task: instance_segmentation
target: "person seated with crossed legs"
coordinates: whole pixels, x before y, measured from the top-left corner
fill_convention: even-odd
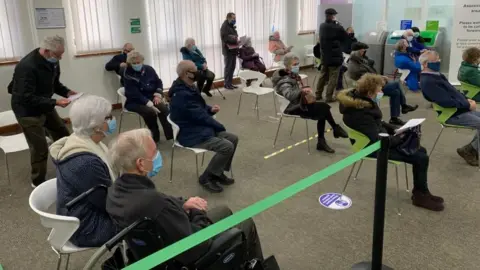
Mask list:
[[[177,139],[180,144],[185,147],[205,149],[216,153],[212,159],[204,172],[200,177],[199,182],[204,188],[211,192],[222,192],[223,188],[218,184],[225,185],[232,185],[235,181],[224,174],[225,171],[230,171],[232,162],[238,143],[238,137],[234,134],[227,132],[225,127],[213,117],[220,109],[219,105],[208,106],[195,85],[197,69],[194,63],[188,60],[183,60],[178,64],[177,69],[178,78],[173,83],[169,91],[171,116],[172,121],[179,126],[180,130]]]
[[[350,90],[344,90],[337,95],[337,99],[340,104],[340,113],[343,114],[343,120],[346,126],[368,137],[370,146],[378,141],[380,133],[387,133],[391,135],[395,132],[394,127],[382,121],[382,112],[378,106],[378,101],[383,96],[382,89],[385,83],[384,79],[379,75],[368,73],[361,77],[358,81],[356,89]],[[425,148],[421,147],[411,155],[406,155],[399,151],[396,147],[402,143],[402,135],[392,136],[390,142],[389,159],[408,163],[412,165],[414,181],[414,187],[412,191],[412,205],[434,211],[441,211],[444,209],[443,198],[431,194],[428,187],[427,180],[427,175],[429,164],[429,158]],[[371,157],[376,157],[376,152],[371,154]]]
[[[480,48],[474,47],[470,47],[464,51],[462,56],[463,60],[459,69],[458,74],[458,80],[462,82],[470,84],[480,88]],[[477,102],[480,102],[480,93],[471,98]]]

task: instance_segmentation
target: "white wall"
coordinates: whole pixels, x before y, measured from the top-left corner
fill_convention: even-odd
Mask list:
[[[75,58],[73,47],[73,37],[71,32],[72,26],[68,6],[68,0],[17,0],[22,2],[21,6],[22,15],[26,18],[33,16],[34,8],[56,8],[61,7],[65,8],[67,23],[67,29],[36,29],[27,24],[25,27],[25,33],[32,35],[31,42],[26,47],[33,49],[37,47],[39,43],[44,37],[57,34],[66,38],[68,45],[65,53],[61,62],[61,81],[70,88],[76,91],[103,96],[113,103],[115,103],[117,99],[116,91],[119,86],[117,77],[114,73],[106,72],[104,68],[105,63],[113,56],[96,56],[81,58]],[[125,42],[132,42],[137,50],[144,54],[147,62],[151,59],[150,53],[146,12],[146,0],[131,1],[125,0],[116,0],[125,2],[125,8],[122,14],[117,15],[124,17]],[[286,39],[288,44],[295,46],[294,51],[300,56],[304,55],[304,45],[313,44],[313,35],[297,36],[297,26],[298,8],[295,1],[287,1],[287,12],[288,26]],[[14,64],[5,66],[0,66],[0,86],[2,89],[0,92],[0,111],[10,110],[10,96],[7,92],[6,87],[11,80],[14,68]],[[142,34],[129,34],[129,18],[140,17],[142,26]],[[64,109],[59,109],[60,114],[64,117],[68,115],[68,108]],[[31,8],[27,7],[31,4]]]

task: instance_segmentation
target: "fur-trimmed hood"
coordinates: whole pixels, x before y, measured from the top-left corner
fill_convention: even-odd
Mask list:
[[[339,92],[336,97],[340,104],[345,109],[349,108],[356,109],[373,109],[376,104],[370,98],[361,96],[358,93],[356,89],[348,89]]]

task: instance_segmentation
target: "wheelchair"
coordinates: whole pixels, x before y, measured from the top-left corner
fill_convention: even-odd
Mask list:
[[[84,270],[100,269],[105,270],[116,270],[121,269],[136,262],[165,247],[160,230],[152,219],[146,217],[135,222],[121,231],[97,250],[90,258],[84,266]],[[159,270],[260,270],[265,269],[263,263],[256,259],[248,261],[245,254],[246,246],[246,241],[243,232],[237,228],[231,228],[217,236],[212,242],[209,250],[191,265],[183,265],[174,258],[157,266],[152,269]],[[65,205],[69,208],[85,198],[97,189],[102,188],[106,189],[105,185],[99,185],[83,193]],[[275,261],[274,257],[268,259]]]

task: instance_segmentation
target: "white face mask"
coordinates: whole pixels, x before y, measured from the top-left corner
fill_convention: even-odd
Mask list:
[[[413,36],[408,36],[407,39],[410,43],[413,39]]]

